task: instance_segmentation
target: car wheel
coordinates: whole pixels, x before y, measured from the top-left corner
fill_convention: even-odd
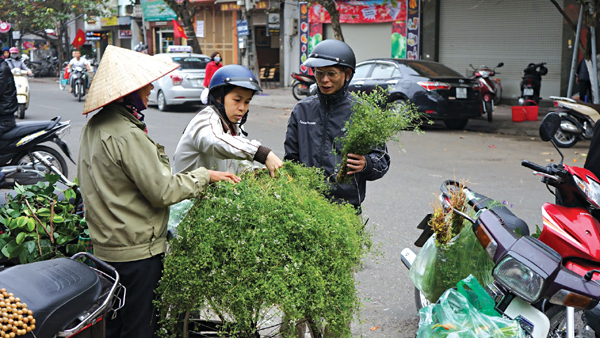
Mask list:
[[[169,108],[166,102],[166,100],[163,92],[161,91],[159,91],[157,95],[157,105],[159,110],[161,111],[165,111]]]
[[[446,126],[448,129],[457,130],[462,130],[466,126],[468,122],[468,118],[463,118],[465,119],[451,119],[445,120],[443,121]]]

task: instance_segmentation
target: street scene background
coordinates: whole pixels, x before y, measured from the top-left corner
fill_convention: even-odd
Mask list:
[[[352,325],[353,335],[367,337],[414,337],[417,328],[418,318],[414,302],[413,285],[400,259],[400,251],[407,246],[415,250],[413,243],[420,233],[415,227],[432,207],[442,182],[448,179],[465,180],[470,188],[509,206],[512,212],[526,221],[532,231],[541,223],[541,205],[553,201],[553,197],[532,171],[521,166],[520,161],[526,159],[545,166],[550,161],[560,161],[560,156],[549,143],[543,143],[538,136],[538,126],[547,109],[541,109],[539,121],[512,122],[509,106],[498,106],[493,124],[481,119],[471,119],[464,131],[449,131],[441,123],[423,127],[423,133],[405,132],[400,142],[387,144],[391,159],[391,169],[383,179],[368,183],[363,215],[368,221],[368,228],[373,232],[374,248],[378,255],[370,255],[355,276],[363,307]],[[252,100],[248,121],[245,126],[250,138],[259,140],[282,158],[287,121],[295,102],[290,88],[267,89]],[[80,131],[88,119],[82,114],[83,102],[78,102],[68,90],[60,91],[55,78],[31,79],[31,105],[24,121],[46,120],[56,116],[72,121],[71,131],[64,139],[77,159]],[[169,112],[161,112],[152,106],[144,112],[150,137],[166,147],[166,152],[171,158],[184,128],[201,106],[181,107]],[[583,166],[590,142],[579,142],[572,148],[563,150],[566,164]],[[76,166],[69,162],[69,179],[76,178]]]

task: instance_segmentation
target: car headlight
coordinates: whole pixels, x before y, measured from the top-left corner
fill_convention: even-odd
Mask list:
[[[540,296],[545,281],[544,278],[522,262],[509,255],[508,255],[500,261],[493,270],[493,275],[496,281],[508,289],[513,293],[528,302],[531,303],[535,302]]]
[[[600,184],[588,176],[587,177],[588,182],[586,182],[573,174],[576,184],[579,188],[586,196],[589,202],[593,204],[595,208],[600,208]]]

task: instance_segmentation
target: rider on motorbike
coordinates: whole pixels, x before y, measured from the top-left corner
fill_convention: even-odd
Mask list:
[[[2,49],[3,53],[2,57],[6,60],[6,59],[10,58],[10,51],[9,53],[10,47],[7,46]]]
[[[18,68],[27,71],[28,76],[33,74],[32,72],[19,57],[19,50],[15,47],[9,48],[10,58],[6,59],[7,63],[9,66],[11,70],[15,68]]]
[[[74,50],[72,53],[73,58],[70,61],[67,67],[68,67],[69,79],[69,83],[71,86],[70,92],[74,91],[73,90],[73,85],[71,80],[72,76],[72,71],[74,67],[80,67],[84,68],[88,71],[91,71],[90,65],[88,61],[84,58],[81,57],[81,52],[78,50]],[[88,84],[88,78],[87,74],[84,74],[86,92],[87,92]]]

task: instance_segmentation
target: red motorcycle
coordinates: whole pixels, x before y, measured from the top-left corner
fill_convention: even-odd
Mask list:
[[[297,100],[302,100],[301,96],[310,96],[316,94],[316,80],[313,75],[306,75],[298,73],[292,73],[291,76],[294,79],[292,91],[293,95]]]
[[[487,113],[487,118],[489,122],[492,122],[492,114],[494,110],[494,106],[500,101],[502,93],[502,87],[499,79],[492,79],[493,75],[499,74],[494,70],[501,67],[505,64],[501,62],[493,69],[483,65],[476,69],[473,65],[469,65],[473,70],[473,75],[469,78],[473,79],[477,79],[481,88],[482,108],[482,115]]]

